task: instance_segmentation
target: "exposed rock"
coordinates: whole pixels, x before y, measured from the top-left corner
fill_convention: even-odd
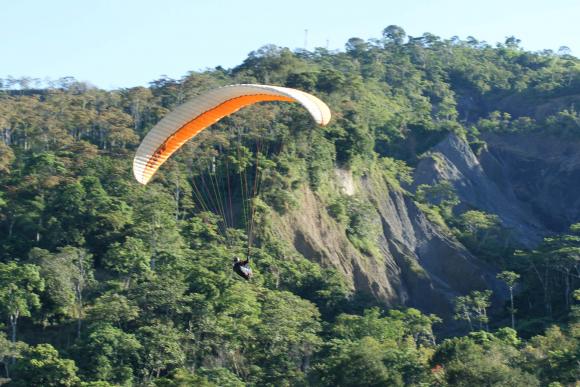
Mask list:
[[[338,184],[342,193],[346,195],[350,196],[354,195],[355,191],[354,181],[351,170],[336,168],[335,171],[335,176]]]
[[[353,289],[372,296],[387,306],[403,305],[416,307],[428,313],[435,313],[447,319],[451,318],[453,297],[465,294],[474,289],[494,288],[501,297],[503,290],[498,284],[493,268],[477,260],[460,244],[429,221],[409,197],[399,189],[389,189],[383,179],[375,176],[352,179],[357,194],[374,204],[376,209],[375,221],[383,228],[377,243],[380,253],[380,257],[363,254],[351,244],[342,225],[338,224],[328,213],[318,197],[306,186],[298,192],[300,208],[281,217],[273,216],[280,237],[291,242],[299,253],[325,267],[334,267],[344,274]]]
[[[497,298],[505,298],[505,288],[495,278],[494,268],[476,258],[447,231],[430,221],[409,196],[400,189],[389,187],[378,171],[363,177],[354,177],[350,171],[337,169],[334,176],[337,191],[348,196],[355,195],[373,204],[376,211],[373,221],[382,231],[376,243],[379,253],[371,255],[363,253],[353,246],[345,231],[345,227],[330,216],[320,198],[306,186],[296,191],[300,207],[282,216],[273,215],[274,229],[302,255],[326,267],[334,267],[344,274],[353,289],[371,296],[386,306],[406,305],[416,307],[425,312],[437,314],[451,322],[453,298],[477,289],[492,289]],[[431,149],[428,157],[420,161],[416,169],[414,186],[446,180],[453,185],[462,203],[457,210],[478,209],[498,215],[505,227],[511,229],[513,234],[522,245],[532,247],[551,231],[558,231],[580,219],[580,156],[574,150],[580,148],[580,143],[566,144],[561,140],[526,135],[486,135],[488,147],[477,157],[466,141],[451,134]]]
[[[410,198],[399,190],[389,190],[375,179],[363,180],[363,185],[372,202],[376,204],[383,226],[383,237],[380,243],[385,262],[395,261],[401,276],[401,294],[405,296],[399,299],[406,305],[417,307],[422,310],[435,313],[448,318],[451,313],[451,301],[455,296],[467,294],[470,290],[490,288],[497,292],[498,297],[502,297],[504,291],[495,278],[495,272],[493,268],[475,258],[458,242],[438,226],[429,221],[425,215]]]
[[[546,231],[526,203],[518,201],[506,175],[503,165],[484,149],[481,156],[485,161],[485,168],[473,152],[467,142],[454,134],[450,134],[430,151],[428,155],[419,162],[415,172],[413,189],[422,184],[432,184],[442,181],[447,181],[452,184],[461,201],[458,211],[462,212],[468,209],[476,209],[498,215],[504,227],[510,230],[514,236],[522,245],[530,247],[538,243]]]
[[[502,223],[524,247],[534,247],[549,233],[562,231],[580,219],[580,155],[576,152],[580,147],[579,141],[568,142],[559,138],[551,138],[545,135],[523,134],[489,134],[485,136],[488,145],[477,158],[465,140],[451,134],[432,149],[429,156],[420,161],[416,169],[414,188],[420,184],[431,184],[444,180],[452,183],[462,203],[457,210],[476,209],[498,215]]]
[[[488,144],[489,151],[482,155],[481,161],[484,168],[488,170],[500,168],[502,172],[501,179],[514,195],[514,203],[526,209],[537,219],[543,228],[544,234],[552,232],[562,232],[568,229],[570,225],[580,221],[580,151],[580,140],[567,139],[562,136],[552,136],[544,134],[489,134],[484,137]]]

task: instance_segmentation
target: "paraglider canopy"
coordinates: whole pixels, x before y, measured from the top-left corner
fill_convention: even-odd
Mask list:
[[[144,138],[137,151],[133,164],[134,177],[142,184],[147,184],[162,164],[186,142],[214,123],[244,107],[260,102],[271,101],[297,102],[304,106],[319,125],[327,125],[332,115],[327,105],[315,96],[295,89],[268,85],[246,84],[239,84],[214,89],[196,97],[178,107],[162,119]]]

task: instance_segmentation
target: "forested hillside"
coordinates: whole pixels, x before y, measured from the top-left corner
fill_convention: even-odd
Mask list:
[[[574,385],[580,381],[580,120],[580,61],[566,50],[526,52],[514,36],[495,46],[469,38],[410,37],[398,26],[388,26],[377,40],[348,39],[344,51],[296,50],[267,45],[251,53],[240,66],[188,73],[180,79],[161,78],[148,86],[106,91],[67,77],[48,84],[31,79],[0,79],[0,355],[2,383],[12,386],[550,386]],[[269,84],[296,88],[316,95],[328,104],[334,117],[327,127],[316,126],[300,105],[268,102],[248,108],[213,125],[174,155],[145,187],[134,180],[131,168],[137,146],[150,129],[172,109],[206,90],[237,83]],[[232,257],[251,256],[254,278],[246,283],[231,271]]]

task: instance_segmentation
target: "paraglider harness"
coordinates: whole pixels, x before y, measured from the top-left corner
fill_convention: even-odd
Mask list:
[[[242,261],[238,258],[240,257],[235,256],[233,262],[233,268],[234,272],[242,277],[246,280],[250,280],[253,274],[251,269],[249,265],[249,260],[250,262],[249,256],[246,260]]]

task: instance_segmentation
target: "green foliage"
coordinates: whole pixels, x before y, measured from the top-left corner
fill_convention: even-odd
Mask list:
[[[293,88],[297,88],[308,92],[313,90],[317,83],[317,74],[312,72],[301,72],[297,73],[290,73],[286,81],[286,85],[285,86]]]
[[[493,386],[518,386],[522,385],[539,386],[539,380],[532,374],[527,372],[520,367],[523,357],[511,343],[505,341],[490,333],[476,332],[469,337],[459,337],[445,340],[437,349],[433,357],[432,362],[438,372],[436,376],[440,383],[445,385],[460,386],[488,385]]]
[[[497,275],[497,278],[505,282],[508,287],[513,288],[520,277],[520,275],[516,273],[508,271],[503,271]]]
[[[509,231],[502,227],[497,216],[472,209],[457,215],[457,196],[448,182],[418,188],[415,198],[430,219],[451,231],[477,256],[502,265],[501,279],[514,294],[520,335],[535,336],[526,342],[508,328],[493,333],[481,332],[436,344],[432,326],[440,320],[413,309],[388,311],[369,309],[361,315],[343,314],[361,308],[342,274],[303,258],[272,231],[272,218],[301,210],[301,194],[309,188],[342,227],[353,246],[368,256],[381,258],[377,243],[383,232],[375,206],[367,197],[335,194],[334,168],[348,168],[362,184],[379,182],[397,190],[412,184],[412,168],[427,150],[451,132],[469,140],[476,153],[486,148],[481,133],[541,133],[575,139],[580,132],[574,103],[580,80],[580,63],[572,55],[525,52],[513,36],[495,48],[471,38],[445,40],[428,33],[412,38],[399,26],[387,26],[379,39],[349,38],[345,52],[292,50],[271,45],[253,51],[239,67],[190,73],[180,79],[159,78],[146,87],[104,91],[66,77],[43,90],[28,89],[26,80],[0,80],[2,85],[17,84],[20,90],[0,89],[0,307],[11,341],[0,335],[0,359],[12,385],[156,385],[160,386],[325,385],[505,385],[570,384],[578,380],[578,307],[574,302],[579,251],[578,224],[567,233],[550,237],[534,250],[512,254]],[[170,109],[205,90],[232,83],[266,83],[294,87],[317,94],[331,106],[334,120],[325,128],[314,126],[305,111],[295,105],[271,103],[245,109],[217,123],[175,154],[145,189],[132,181],[130,160],[138,142]],[[488,326],[489,292],[482,291],[458,298],[457,315],[477,327]],[[231,258],[251,252],[255,277],[251,283],[240,282],[230,271]],[[562,326],[539,332],[556,321]],[[77,362],[61,358],[55,348]],[[414,261],[411,270],[423,270]]]
[[[316,191],[328,177],[329,172],[334,168],[335,150],[332,142],[323,137],[319,132],[313,132],[310,139],[309,153],[307,157],[309,182],[312,189]]]
[[[112,270],[129,278],[135,276],[140,276],[146,274],[150,269],[150,260],[151,262],[150,252],[142,240],[128,236],[122,244],[115,242],[109,249],[103,260],[104,266]]]
[[[314,385],[332,386],[397,385],[419,385],[430,381],[427,364],[430,350],[419,343],[423,343],[427,346],[433,345],[432,324],[439,320],[433,316],[426,316],[414,309],[399,311],[392,311],[384,318],[377,307],[365,311],[363,316],[341,314],[332,328],[333,340],[329,341],[324,348],[323,355],[314,365],[309,378]],[[422,340],[429,337],[427,343]]]
[[[387,353],[376,340],[371,337],[365,337],[353,343],[340,343],[330,350],[331,352],[327,357],[323,363],[315,365],[311,379],[313,385],[326,386],[402,386],[404,385],[401,375],[395,370],[389,367],[386,363]]]
[[[224,368],[219,368],[207,369],[201,368],[198,372],[199,375],[204,377],[208,379],[211,383],[215,383],[216,386],[227,387],[243,387],[246,385],[230,371]]]
[[[39,266],[41,275],[45,283],[45,294],[43,306],[46,316],[65,316],[79,319],[83,318],[83,294],[90,285],[94,283],[92,257],[86,250],[70,246],[60,247],[56,254],[51,254],[45,250],[34,248],[30,251],[29,257],[30,261]]]
[[[456,205],[460,203],[457,195],[451,183],[447,181],[441,181],[432,185],[422,184],[416,188],[415,197],[417,205],[430,220],[442,227],[443,230],[448,230],[448,224],[452,224],[454,220],[453,214],[453,210]],[[436,153],[430,156],[437,162],[443,162]]]
[[[289,291],[316,304],[322,315],[327,320],[347,309],[350,304],[351,292],[342,275],[333,269],[323,269],[318,265],[293,252],[287,247],[278,242],[269,241],[266,247],[272,255],[260,255],[256,263],[264,277],[264,283],[269,288]]]
[[[560,382],[564,384],[576,382],[580,377],[580,372],[578,369],[577,364],[579,353],[579,345],[578,337],[571,337],[564,332],[557,326],[552,326],[542,335],[533,337],[523,351],[527,358],[525,366],[529,371],[537,374],[541,380],[547,383],[552,382]]]
[[[504,261],[506,256],[510,254],[513,250],[512,238],[510,234],[510,230],[503,227],[497,215],[487,213],[477,210],[468,210],[460,215],[458,218],[451,222],[455,226],[454,233],[463,244],[474,254],[495,263],[500,263]]]
[[[80,381],[76,373],[77,369],[74,361],[60,358],[58,351],[49,344],[40,344],[26,351],[13,369],[11,385],[18,386],[76,386]]]
[[[361,339],[366,336],[372,337],[379,342],[391,341],[395,341],[403,336],[404,329],[402,320],[396,320],[385,317],[381,317],[381,311],[377,308],[373,308],[365,311],[364,316],[348,315],[344,314],[339,316],[333,328],[333,334],[337,337],[343,339],[354,340]]]
[[[451,183],[444,180],[433,185],[422,184],[417,187],[415,197],[418,202],[424,204],[429,204],[435,207],[444,219],[451,219],[453,215],[453,208],[460,202]]]
[[[142,327],[137,330],[136,334],[138,342],[131,339],[134,349],[138,349],[138,343],[141,343],[142,349],[141,354],[144,376],[146,380],[151,380],[154,376],[159,377],[161,371],[182,366],[185,360],[185,354],[181,342],[183,338],[183,334],[170,325],[157,323],[152,325]]]
[[[317,335],[321,329],[319,319],[320,315],[315,305],[288,292],[265,292],[262,305],[260,325],[257,326],[257,338],[256,342],[258,351],[254,355],[259,365],[262,365],[261,376],[267,386],[290,385],[299,381],[304,377],[301,368],[305,361],[311,357],[321,343],[321,338]]]
[[[512,270],[522,276],[520,282],[523,286],[521,293],[515,297],[519,312],[530,317],[529,326],[523,326],[526,335],[530,336],[539,333],[547,327],[554,316],[566,317],[571,309],[573,302],[573,292],[576,287],[573,274],[577,267],[580,257],[580,239],[576,231],[576,225],[571,225],[570,232],[546,238],[541,244],[531,251],[515,251],[511,265]],[[534,326],[533,322],[539,323]]]
[[[488,327],[489,318],[486,310],[491,306],[490,299],[492,293],[489,289],[484,291],[472,291],[469,295],[456,297],[454,301],[455,307],[455,319],[460,320],[465,320],[468,324],[470,330],[473,330],[475,321],[478,325],[480,330],[484,328],[484,326],[487,331]]]
[[[87,312],[87,319],[94,323],[102,323],[114,325],[120,328],[133,321],[139,316],[140,310],[135,304],[135,303],[127,299],[124,295],[116,293],[105,293],[95,299],[93,304]]]
[[[125,385],[131,385],[135,374],[139,369],[140,359],[139,354],[142,349],[142,345],[133,334],[126,333],[119,329],[106,324],[102,324],[93,327],[85,340],[82,342],[82,353],[80,353],[81,347],[79,347],[77,357],[87,379],[98,381],[106,381],[112,384]]]
[[[12,329],[12,342],[16,342],[16,330],[19,317],[31,317],[33,310],[40,308],[40,298],[38,293],[42,291],[44,287],[44,282],[41,277],[37,266],[29,264],[25,264],[21,265],[14,262],[8,263],[0,263],[0,312],[8,321]]]
[[[185,369],[181,368],[173,372],[172,373],[170,378],[159,378],[155,380],[155,386],[164,387],[186,387],[190,386],[211,387],[243,387],[247,385],[243,382],[232,373],[224,368],[217,368],[209,369],[201,368],[194,374]]]
[[[15,157],[14,153],[10,147],[2,142],[0,142],[0,173],[9,173],[10,169],[10,164],[14,161]]]
[[[23,354],[28,348],[27,344],[19,341],[15,342],[8,340],[3,332],[0,332],[0,362],[2,364],[4,371],[4,377],[9,380],[10,376],[10,367],[14,362],[16,360],[22,358]]]
[[[361,198],[346,196],[337,199],[343,203],[337,202],[329,208],[331,215],[340,221],[344,221],[344,214],[341,213],[344,207],[348,220],[346,224],[346,233],[351,243],[362,252],[370,256],[376,257],[380,256],[377,245],[380,229],[375,209],[366,201]]]
[[[389,157],[384,157],[380,159],[382,169],[384,172],[388,182],[394,186],[400,186],[401,183],[406,185],[410,185],[413,181],[412,172],[413,174],[413,168],[408,166],[405,161],[401,160],[394,159]]]

